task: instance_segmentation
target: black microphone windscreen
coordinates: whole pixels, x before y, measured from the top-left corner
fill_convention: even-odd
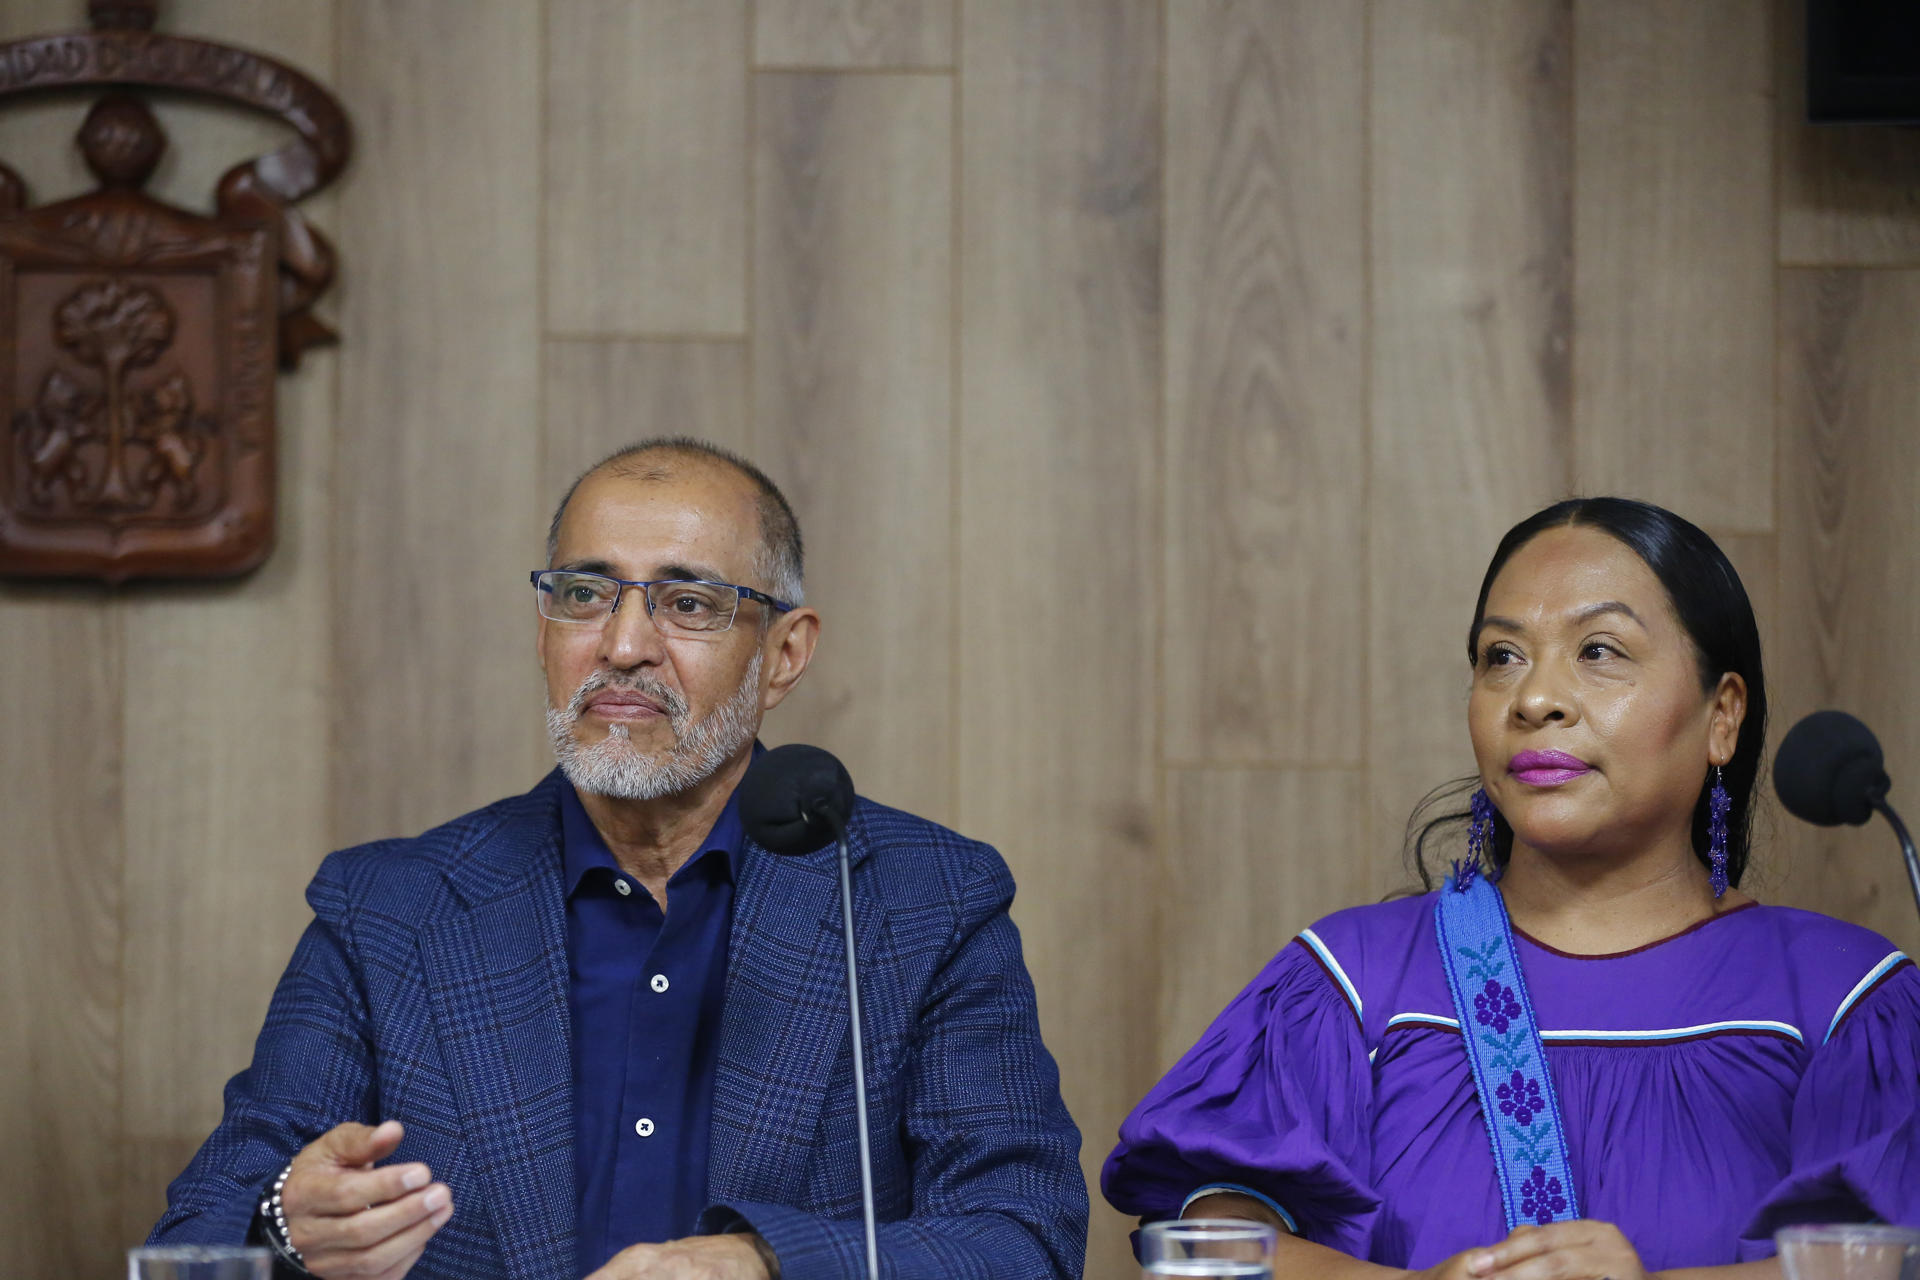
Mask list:
[[[834,839],[851,816],[855,800],[853,782],[839,759],[821,748],[803,744],[789,744],[768,751],[753,762],[739,787],[740,815],[747,836],[776,855],[810,853]]]
[[[1794,725],[1783,739],[1775,760],[1775,787],[1780,800],[1790,813],[1815,825],[1864,824],[1889,788],[1881,747],[1871,730],[1858,719],[1840,710],[1815,711]]]

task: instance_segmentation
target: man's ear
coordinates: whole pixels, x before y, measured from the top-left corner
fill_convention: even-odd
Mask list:
[[[779,705],[801,678],[810,664],[821,629],[821,615],[809,607],[802,606],[782,615],[771,627],[764,643],[762,710],[770,710]]]

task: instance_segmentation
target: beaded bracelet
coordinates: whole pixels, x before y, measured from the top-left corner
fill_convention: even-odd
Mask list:
[[[272,1184],[270,1192],[260,1202],[259,1211],[268,1226],[269,1240],[275,1251],[304,1273],[304,1261],[301,1252],[292,1244],[282,1201],[283,1189],[292,1171],[291,1160],[279,1173]]]

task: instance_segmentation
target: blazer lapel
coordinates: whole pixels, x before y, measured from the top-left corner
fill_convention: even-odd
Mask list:
[[[837,861],[833,846],[804,856],[777,856],[748,841],[737,873],[724,1012],[709,1146],[708,1201],[800,1202],[834,1063],[850,1049]],[[868,851],[856,821],[848,835],[854,869],[856,946],[863,965],[882,954],[885,912],[859,892],[858,866]],[[863,1013],[871,1019],[867,981],[862,981]]]
[[[572,1076],[558,810],[546,822],[536,815],[505,822],[483,837],[453,880],[463,905],[422,935],[421,948],[439,1043],[506,1272],[516,1280],[564,1280],[575,1268]]]

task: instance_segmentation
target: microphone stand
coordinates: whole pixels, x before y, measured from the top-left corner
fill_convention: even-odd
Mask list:
[[[1920,910],[1920,857],[1916,856],[1915,844],[1905,825],[1896,812],[1882,798],[1873,800],[1873,807],[1888,820],[1901,845],[1907,874],[1917,910]]]
[[[850,854],[844,827],[836,815],[823,807],[822,811],[805,813],[808,820],[821,819],[830,827],[836,837],[849,1001],[849,1011],[854,1073],[867,1280],[879,1280],[875,1209],[864,1063],[864,1048],[855,950],[850,871]],[[1912,845],[1908,843],[1909,864],[1912,868]],[[1920,879],[1916,879],[1916,894],[1920,896]]]

